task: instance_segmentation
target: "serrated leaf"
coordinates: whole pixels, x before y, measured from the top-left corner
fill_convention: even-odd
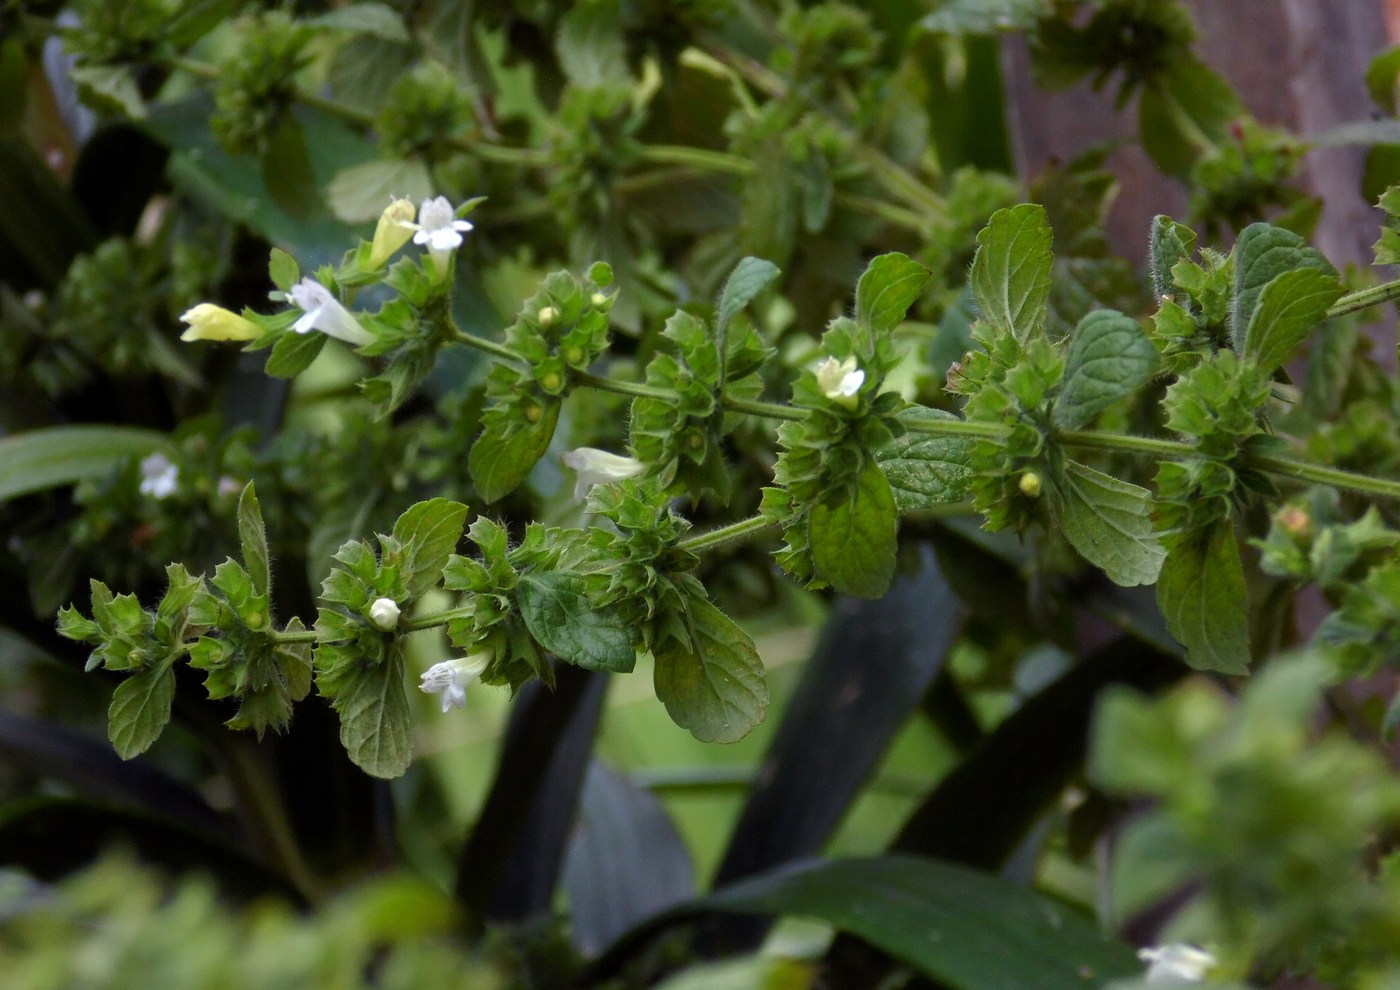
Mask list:
[[[1238,96],[1226,80],[1203,63],[1189,55],[1175,59],[1167,68],[1155,74],[1144,88],[1139,103],[1139,122],[1143,148],[1162,171],[1185,178],[1199,157],[1213,144],[1226,139],[1229,124],[1244,113]]]
[[[300,280],[300,270],[298,264],[291,255],[279,248],[273,247],[270,252],[269,263],[269,276],[272,282],[285,293]]]
[[[873,258],[857,282],[855,305],[857,322],[872,341],[890,332],[903,321],[908,310],[918,298],[931,275],[926,267],[900,253],[890,253]]]
[[[899,514],[961,501],[967,496],[973,473],[970,464],[972,442],[971,438],[940,436],[911,430],[871,451],[891,489]],[[955,419],[951,414],[938,410],[920,408],[916,416],[906,418]]]
[[[672,637],[655,651],[654,688],[672,720],[703,742],[732,742],[741,738],[763,720],[769,696],[762,662],[750,637],[716,607],[701,598],[691,597],[686,604],[690,646]]]
[[[1198,239],[1194,231],[1164,215],[1157,215],[1152,219],[1149,252],[1150,272],[1156,297],[1171,294],[1174,288],[1172,268],[1181,261],[1190,261],[1194,256]]]
[[[716,324],[717,334],[722,337],[729,323],[735,315],[756,298],[780,275],[780,269],[770,261],[753,257],[744,257],[736,266],[723,287],[718,301]]]
[[[252,582],[254,593],[260,596],[268,596],[270,587],[270,573],[269,554],[266,539],[264,522],[254,488],[254,483],[250,480],[241,494],[238,506],[238,518],[239,536],[245,568]]]
[[[895,569],[897,543],[896,534],[898,513],[891,487],[876,461],[871,460],[848,486],[821,499],[810,509],[808,531],[813,563],[819,576],[840,592],[863,598],[878,598],[887,591]]]
[[[121,759],[130,759],[146,751],[160,735],[170,718],[175,688],[175,682],[170,663],[166,662],[129,677],[117,687],[108,711],[109,738]]]
[[[1337,278],[1337,272],[1321,253],[1311,247],[1298,234],[1266,223],[1253,223],[1240,233],[1235,250],[1235,289],[1231,313],[1231,327],[1239,350],[1239,341],[1251,324],[1260,294],[1269,283],[1285,272],[1306,269],[1316,270]]]
[[[399,777],[405,772],[411,760],[410,715],[403,683],[404,668],[401,656],[396,650],[386,661],[354,672],[348,685],[341,687],[334,702],[340,717],[340,740],[353,762],[371,776],[387,779]]]
[[[585,593],[585,582],[581,575],[563,572],[548,572],[539,574],[525,574],[520,577],[517,592],[521,615],[530,633],[543,647],[563,660],[586,669],[626,673],[633,669],[635,661],[634,632],[614,609],[600,609],[593,604]]]
[[[1342,285],[1336,277],[1323,271],[1306,269],[1284,273],[1271,280],[1260,293],[1251,319],[1243,338],[1241,351],[1244,357],[1253,360],[1263,371],[1270,372],[1282,365],[1315,326],[1323,320],[1328,310],[1342,293]]]
[[[337,218],[348,223],[360,223],[376,220],[393,198],[405,197],[416,203],[431,196],[435,188],[426,166],[420,159],[375,160],[348,167],[338,172],[327,186],[326,193],[328,205]]]
[[[128,427],[106,426],[66,426],[41,428],[0,438],[0,501],[73,483],[109,472],[126,457],[143,455],[168,447],[169,437],[156,431]]]
[[[543,413],[539,421],[508,433],[491,423],[473,445],[469,457],[469,470],[473,484],[481,498],[488,503],[498,501],[521,484],[548,447],[558,419],[560,405],[557,400],[545,404]]]
[[[1147,490],[1094,470],[1070,460],[1065,466],[1059,510],[1060,529],[1068,541],[1086,560],[1102,569],[1115,584],[1127,587],[1154,583],[1166,554],[1153,532],[1150,516],[1152,499]]]
[[[401,515],[394,525],[393,535],[402,547],[399,565],[406,590],[412,596],[417,597],[436,585],[449,558],[461,537],[468,509],[466,505],[442,497],[414,504]]]
[[[1022,204],[997,211],[978,235],[978,248],[971,271],[971,285],[983,320],[1025,343],[1040,326],[1045,316],[1051,284],[1053,238],[1044,208],[1036,204]]]
[[[1247,674],[1249,661],[1248,602],[1244,575],[1232,522],[1227,518],[1216,523],[1203,537],[1173,547],[1162,566],[1157,586],[1158,602],[1171,634],[1187,648],[1187,661],[1195,668],[1231,674]]]
[[[1159,364],[1157,350],[1136,320],[1112,310],[1101,310],[1089,314],[1080,321],[1070,340],[1062,389],[1052,411],[1052,424],[1062,430],[1078,430],[1090,423],[1096,415],[1118,401],[1131,395],[1151,378]]]

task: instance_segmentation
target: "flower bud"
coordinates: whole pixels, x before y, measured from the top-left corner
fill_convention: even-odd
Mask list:
[[[367,264],[368,270],[375,271],[384,266],[388,259],[413,237],[414,230],[404,225],[413,221],[415,214],[415,208],[412,202],[404,197],[392,201],[381,215],[377,223]]]
[[[545,306],[540,309],[537,314],[537,321],[542,328],[547,328],[552,324],[558,315],[558,311],[553,306]]]
[[[596,308],[601,307],[606,304],[608,300],[608,296],[601,292],[594,292],[590,297],[590,304]]]
[[[369,611],[369,616],[374,625],[385,631],[393,630],[397,626],[400,615],[400,608],[394,600],[386,597],[380,597],[371,604]]]
[[[1033,499],[1039,498],[1042,492],[1042,480],[1038,473],[1031,471],[1026,471],[1019,478],[1019,489],[1024,496]]]
[[[201,303],[186,311],[179,319],[190,326],[181,335],[181,341],[209,340],[214,341],[246,341],[256,339],[263,331],[255,324],[230,310],[208,303]]]

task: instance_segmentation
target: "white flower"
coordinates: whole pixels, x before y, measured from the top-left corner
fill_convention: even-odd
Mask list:
[[[455,218],[454,209],[446,197],[439,196],[432,199],[424,199],[418,211],[418,222],[400,221],[401,226],[414,231],[413,240],[415,244],[426,245],[437,272],[445,273],[449,254],[463,243],[462,234],[473,229],[473,225],[468,221]]]
[[[393,599],[386,597],[380,597],[371,604],[369,611],[369,616],[371,620],[379,629],[387,631],[396,628],[400,615],[400,609],[398,605]]]
[[[306,276],[298,284],[291,287],[287,294],[291,302],[303,311],[303,315],[293,324],[293,329],[301,335],[316,330],[356,346],[372,343],[376,338],[360,324],[350,312],[346,310],[327,288],[317,281]]]
[[[592,486],[635,477],[643,471],[645,466],[639,461],[632,458],[616,455],[594,448],[583,447],[565,453],[560,457],[565,465],[578,473],[574,493],[575,499],[582,501],[587,495]]]
[[[421,675],[420,690],[426,693],[442,693],[441,709],[444,714],[452,707],[463,708],[466,702],[466,686],[481,676],[492,656],[491,651],[480,651],[463,658],[444,661],[434,665]]]
[[[820,389],[827,398],[843,406],[853,407],[858,400],[858,393],[865,379],[865,372],[858,368],[856,358],[853,356],[839,362],[834,357],[828,357],[813,369]]]
[[[1147,983],[1167,984],[1198,983],[1202,981],[1208,969],[1215,965],[1216,960],[1210,953],[1188,945],[1178,943],[1139,950],[1139,958],[1148,963],[1149,967],[1145,979]]]
[[[164,499],[175,493],[177,487],[178,469],[164,454],[157,452],[148,456],[141,461],[140,468],[142,479],[139,485],[139,491],[156,499]]]

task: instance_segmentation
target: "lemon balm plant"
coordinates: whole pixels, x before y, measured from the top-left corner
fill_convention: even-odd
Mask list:
[[[15,242],[27,282],[5,297],[0,329],[14,346],[6,377],[31,405],[8,409],[6,519],[39,618],[6,618],[100,679],[111,747],[122,761],[55,723],[7,722],[10,755],[81,792],[99,777],[118,807],[36,799],[0,822],[5,858],[46,879],[122,836],[149,860],[209,870],[223,895],[275,892],[316,911],[298,923],[228,918],[195,891],[120,915],[168,931],[206,927],[214,944],[264,944],[277,978],[387,985],[462,966],[461,979],[562,986],[651,981],[678,961],[754,949],[765,926],[732,915],[810,916],[846,934],[805,953],[821,967],[754,961],[752,979],[871,986],[900,967],[963,988],[1101,984],[1143,969],[1127,944],[1015,880],[1038,857],[1040,882],[1083,904],[1095,901],[1085,847],[1123,835],[1106,924],[1201,884],[1145,979],[1267,979],[1284,968],[1359,984],[1388,979],[1397,917],[1384,835],[1394,825],[1393,781],[1360,741],[1312,743],[1306,730],[1324,685],[1346,685],[1395,660],[1397,497],[1394,377],[1366,352],[1356,321],[1400,294],[1400,283],[1343,275],[1309,243],[1302,199],[1284,192],[1296,149],[1245,126],[1232,93],[1192,55],[1184,10],[1173,3],[1006,4],[991,12],[956,1],[909,14],[818,4],[636,5],[482,12],[367,4],[297,15],[234,5],[135,4],[123,17],[89,3],[64,20],[27,7],[4,13],[27,39],[4,48],[8,67],[62,42],[85,99],[138,125],[112,124],[106,139],[164,151],[169,186],[133,185],[140,226],[76,201],[75,245]],[[1112,257],[1098,228],[1113,182],[1092,158],[1049,171],[1022,200],[993,127],[952,133],[952,107],[985,115],[988,30],[1029,31],[1042,77],[1050,85],[1096,71],[1137,99],[1149,154],[1198,193],[1191,226],[1158,216],[1150,230],[1147,272]],[[766,722],[773,733],[728,845],[698,898],[686,854],[663,808],[593,756],[608,681],[646,677],[666,717],[703,744],[737,742]],[[427,720],[476,718],[482,685],[509,689],[498,769],[466,838],[413,751]],[[822,851],[902,725],[925,719],[947,746],[927,747],[901,825],[864,849],[872,858],[806,859]],[[826,629],[780,715],[754,630],[825,611]],[[117,914],[111,865],[59,897],[48,929]],[[1082,777],[1094,699],[1113,683],[1155,691],[1195,670],[1209,678],[1160,705],[1115,698],[1099,729],[1099,750]],[[55,950],[41,925],[4,934],[15,972],[41,975]],[[1302,665],[1274,659],[1300,643],[1294,605],[1313,584],[1329,606]],[[1327,697],[1357,738],[1389,730],[1389,698],[1376,711],[1331,686]],[[394,882],[346,890],[406,857],[451,895]],[[1161,807],[1120,834],[1113,793],[1154,793]],[[88,837],[46,860],[32,836],[57,829]],[[1223,693],[1265,667],[1235,721]],[[358,948],[339,969],[314,947],[349,938]],[[1393,265],[1392,192],[1376,261]],[[411,904],[422,921],[395,928],[384,904]],[[41,169],[30,194],[68,202]],[[1172,870],[1151,870],[1152,841],[1172,853]],[[1107,645],[1084,648],[1085,613]]]

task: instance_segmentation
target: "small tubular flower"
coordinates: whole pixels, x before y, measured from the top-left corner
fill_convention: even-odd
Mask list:
[[[466,688],[483,673],[491,658],[490,651],[481,651],[463,658],[447,660],[434,665],[421,675],[420,690],[426,693],[441,693],[441,712],[446,713],[451,707],[464,708],[466,701]]]
[[[463,242],[462,234],[474,228],[469,221],[456,219],[454,209],[446,197],[439,196],[432,199],[425,199],[419,209],[417,222],[399,221],[404,228],[414,231],[413,240],[415,244],[426,245],[435,268],[440,273],[445,273],[450,253],[458,248]]]
[[[393,630],[397,626],[400,615],[400,609],[398,605],[393,599],[386,597],[380,597],[371,604],[369,611],[369,616],[374,625],[385,631]]]
[[[578,500],[584,500],[592,486],[631,478],[640,474],[646,465],[633,458],[613,454],[599,449],[584,447],[563,453],[561,457],[562,462],[577,473],[574,496]]]
[[[292,326],[296,333],[303,334],[316,330],[356,346],[362,346],[373,342],[375,338],[334,296],[324,285],[309,277],[305,277],[298,284],[291,287],[287,294],[293,304],[304,313]]]
[[[210,303],[200,303],[181,315],[180,320],[190,326],[181,334],[181,341],[209,340],[214,341],[245,341],[255,339],[263,332],[256,324],[229,310]]]
[[[1189,945],[1179,943],[1138,950],[1139,958],[1150,965],[1144,979],[1150,984],[1170,984],[1199,983],[1204,979],[1206,972],[1217,962],[1212,954]]]
[[[159,500],[167,498],[177,490],[179,468],[163,454],[156,452],[143,459],[139,465],[142,478],[138,488],[139,492]]]
[[[841,362],[830,356],[815,367],[814,372],[819,387],[827,398],[838,404],[849,408],[855,406],[858,401],[858,393],[865,380],[865,372],[858,368],[856,359],[852,356]]]
[[[378,219],[367,264],[370,270],[378,270],[413,236],[411,228],[407,225],[414,221],[415,209],[411,201],[405,198],[399,198],[393,200]]]

